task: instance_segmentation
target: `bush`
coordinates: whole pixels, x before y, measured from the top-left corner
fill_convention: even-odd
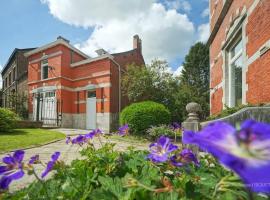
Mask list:
[[[148,129],[147,132],[150,138],[151,139],[153,140],[158,138],[163,135],[167,136],[171,138],[174,138],[175,136],[175,131],[173,130],[169,127],[165,125],[161,125],[159,126],[154,126]]]
[[[170,123],[171,117],[171,115],[168,109],[163,105],[155,102],[149,101],[144,101],[146,102],[134,103],[127,107],[121,112],[120,119],[120,124],[122,125],[127,123],[129,126],[132,133],[137,134],[143,134],[146,130],[152,126],[158,126],[156,125],[166,124]]]
[[[16,128],[17,123],[19,119],[16,113],[15,113],[8,109],[4,108],[0,108],[0,132],[5,132],[10,131],[15,128]]]

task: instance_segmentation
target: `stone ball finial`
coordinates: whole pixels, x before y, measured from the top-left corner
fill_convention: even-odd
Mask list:
[[[189,102],[186,106],[186,109],[188,113],[197,113],[201,112],[202,108],[201,108],[200,104],[199,104],[195,102],[191,102],[190,104]]]

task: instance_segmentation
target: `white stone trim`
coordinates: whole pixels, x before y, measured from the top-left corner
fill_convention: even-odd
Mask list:
[[[242,25],[242,35],[243,49],[242,53],[243,61],[242,59],[243,64],[242,69],[242,104],[246,104],[247,103],[246,94],[248,90],[248,85],[246,80],[247,78],[248,64],[248,59],[246,49],[247,43],[248,43],[246,35],[246,27],[248,22],[248,18],[245,18]]]
[[[57,86],[57,89],[60,89],[74,92],[76,91],[80,91],[93,89],[100,88],[107,88],[112,86],[113,85],[109,82],[107,83],[102,83],[93,85],[91,84],[83,87],[78,87],[74,88],[63,86]],[[90,85],[92,86],[90,87],[89,87]]]
[[[84,60],[74,63],[73,62],[70,66],[73,68],[74,67],[78,67],[83,65],[86,64],[96,61],[101,60],[107,58],[113,59],[114,57],[112,55],[108,54],[106,54],[93,58],[91,58]]]
[[[84,53],[67,42],[62,39],[57,39],[57,40],[53,42],[43,46],[35,49],[24,54],[26,57],[30,57],[29,56],[40,52],[41,51],[48,50],[46,49],[51,48],[57,45],[61,44],[76,52],[77,53],[86,58],[90,58],[90,56],[89,56]]]
[[[111,75],[110,71],[102,71],[104,72],[93,73],[91,76],[83,77],[75,79],[71,79],[67,77],[63,76],[59,76],[51,78],[50,78],[43,80],[33,81],[28,83],[28,85],[36,83],[45,82],[52,80],[58,79],[62,78],[73,82],[81,80],[83,80],[87,79],[101,77],[99,76]]]
[[[96,102],[108,102],[109,101],[108,98],[103,98],[105,99],[96,99]],[[78,100],[80,101],[75,101],[74,104],[81,104],[88,103],[84,100]]]
[[[31,91],[29,92],[31,93],[44,92],[51,91],[55,91],[57,88],[57,86],[42,86],[44,87],[39,87],[34,89]]]
[[[250,15],[254,10],[257,6],[258,4],[261,0],[254,0],[253,3],[248,10],[248,14],[247,12],[248,16],[250,16]]]
[[[83,104],[87,102],[85,100],[81,100],[79,101],[75,101],[74,104]]]
[[[29,64],[31,64],[42,61],[42,60],[50,58],[63,54],[63,52],[62,51],[58,51],[47,55],[45,55],[37,59],[30,61]]]
[[[250,65],[259,58],[265,53],[266,53],[266,51],[262,52],[264,48],[270,48],[270,39],[264,43],[250,58],[248,58],[247,64]]]
[[[79,87],[73,88],[60,85],[56,86],[56,85],[52,86],[45,86],[36,88],[30,91],[30,93],[44,92],[48,91],[59,90],[65,90],[73,92],[80,91],[89,90],[89,85],[83,87]],[[92,89],[101,88],[107,88],[112,86],[112,85],[109,81],[108,83],[104,83],[94,84],[96,85],[91,84],[92,88],[93,87]]]

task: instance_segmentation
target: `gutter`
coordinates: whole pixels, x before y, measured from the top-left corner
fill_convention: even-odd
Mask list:
[[[118,87],[119,93],[119,103],[118,101],[119,107],[119,115],[120,117],[121,107],[121,67],[113,58],[109,58],[118,66],[119,79],[119,83]]]
[[[224,18],[225,18],[226,15],[229,10],[230,7],[233,1],[234,0],[226,0],[224,4],[221,12],[218,18],[212,31],[206,44],[208,45],[206,46],[210,46],[212,43],[222,23]]]

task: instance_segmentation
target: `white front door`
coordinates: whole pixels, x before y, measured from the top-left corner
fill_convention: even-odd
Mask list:
[[[95,91],[88,91],[87,99],[86,112],[86,128],[89,129],[96,129],[96,95]]]

